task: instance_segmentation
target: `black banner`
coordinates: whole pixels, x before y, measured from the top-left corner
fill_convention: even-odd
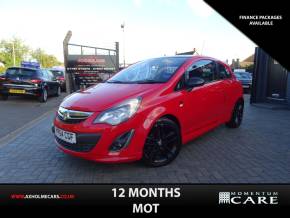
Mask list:
[[[219,0],[204,0],[208,4],[243,33],[247,36],[260,47],[262,48],[282,65],[290,71],[290,62],[288,57],[288,53],[290,48],[289,37],[289,25],[290,27],[289,16],[290,16],[288,2],[283,0],[269,1],[239,0],[241,1]]]
[[[7,185],[0,185],[0,206],[42,206],[46,205],[53,206],[92,206],[99,212],[106,212],[107,215],[119,213],[119,215],[124,214],[177,214],[181,211],[192,211],[196,208],[210,207],[217,209],[230,208],[234,209],[245,208],[266,208],[275,209],[290,206],[290,185],[199,185],[176,185],[147,184],[117,185],[74,185],[70,184],[44,185]]]

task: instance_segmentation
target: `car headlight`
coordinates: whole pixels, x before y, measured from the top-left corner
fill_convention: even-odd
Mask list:
[[[122,103],[116,106],[101,113],[94,121],[94,123],[106,123],[112,125],[117,125],[127,120],[133,116],[135,114],[139,107],[141,100],[141,98],[134,98],[125,101]]]

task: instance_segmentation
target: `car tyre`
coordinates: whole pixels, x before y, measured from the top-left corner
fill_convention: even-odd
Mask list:
[[[47,101],[48,95],[47,90],[45,87],[42,91],[42,92],[38,99],[40,101],[38,102],[45,103]]]
[[[182,143],[179,126],[173,121],[167,118],[160,118],[154,125],[150,131],[145,141],[143,153],[143,160],[145,164],[151,167],[159,167],[167,165],[175,159],[179,153]]]
[[[243,117],[244,106],[244,102],[241,100],[239,100],[235,105],[235,107],[234,107],[230,121],[226,123],[226,126],[230,128],[237,128],[241,125]]]
[[[61,91],[62,91],[60,86],[58,86],[57,91],[55,95],[57,97],[59,97],[61,95]]]

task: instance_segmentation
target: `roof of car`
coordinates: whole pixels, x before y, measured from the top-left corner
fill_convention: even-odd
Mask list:
[[[210,59],[217,60],[217,59],[212,57],[200,55],[177,55],[172,57],[179,57],[177,56],[186,57],[199,59],[201,58]]]
[[[53,71],[59,71],[64,72],[64,69],[58,68],[48,68],[48,70]]]
[[[183,58],[192,58],[197,59],[204,58],[208,59],[217,60],[217,59],[211,57],[198,55],[174,55],[172,56],[165,56],[155,57],[158,58],[180,58],[178,57]]]
[[[35,70],[39,70],[39,68],[35,68],[25,67],[20,67],[14,66],[16,67],[10,67],[6,69],[14,69],[12,68],[22,69]]]
[[[40,68],[26,67],[21,67],[15,66],[13,67],[6,68],[8,69],[6,70],[15,68],[20,69],[34,70],[36,71],[39,70],[48,70],[44,68]]]

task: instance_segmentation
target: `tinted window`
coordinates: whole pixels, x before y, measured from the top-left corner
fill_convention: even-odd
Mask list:
[[[230,78],[231,76],[230,72],[227,70],[225,66],[219,63],[217,63],[217,67],[219,75],[219,78],[222,79]]]
[[[186,80],[190,79],[192,77],[199,77],[205,80],[206,84],[215,80],[215,62],[210,60],[200,60],[191,65],[186,72],[185,77]]]
[[[34,77],[36,76],[36,72],[37,71],[28,69],[14,68],[9,68],[6,72],[6,76],[9,78],[13,78],[17,77],[22,78],[29,78]]]
[[[42,73],[45,79],[49,80],[50,79],[48,74],[46,70],[42,70]]]
[[[39,77],[44,77],[43,72],[41,70],[37,70],[37,73]]]
[[[113,82],[120,83],[155,83],[153,82],[160,83],[167,82],[174,74],[177,70],[189,57],[165,57],[159,58],[151,59],[137,63],[125,69],[118,73],[106,82],[113,83]]]
[[[63,76],[64,76],[64,72],[63,71],[59,71],[51,70],[51,71],[54,76],[54,77]]]
[[[54,76],[51,71],[47,70],[48,78],[51,80],[55,79],[54,78]]]

